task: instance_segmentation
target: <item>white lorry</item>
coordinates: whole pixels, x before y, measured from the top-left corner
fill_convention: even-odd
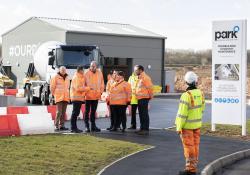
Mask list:
[[[65,45],[59,42],[54,41],[50,41],[41,45],[38,49],[34,55],[34,59],[32,63],[29,64],[28,70],[26,73],[26,77],[24,80],[24,86],[26,101],[27,103],[38,104],[48,105],[53,103],[53,98],[50,92],[50,79],[55,75],[56,75],[60,66],[64,66],[67,68],[67,72],[71,79],[76,70],[77,66],[81,65],[88,69],[91,61],[95,61],[100,62],[100,58],[102,55],[98,47],[93,45]]]

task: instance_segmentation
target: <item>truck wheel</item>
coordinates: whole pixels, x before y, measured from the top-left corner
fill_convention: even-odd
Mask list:
[[[30,103],[30,88],[27,84],[25,88],[25,95],[27,104],[28,103]]]

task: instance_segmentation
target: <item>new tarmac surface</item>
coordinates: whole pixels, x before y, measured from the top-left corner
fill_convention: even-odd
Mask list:
[[[95,135],[99,137],[114,139],[155,146],[155,148],[149,150],[144,152],[139,153],[125,159],[121,160],[105,170],[101,175],[137,175],[141,174],[146,175],[174,175],[184,168],[185,161],[183,155],[183,150],[179,135],[172,131],[158,130],[151,130],[149,136],[142,136],[138,135],[131,131],[124,134],[120,132],[115,133],[111,132],[103,132]],[[202,136],[201,139],[200,149],[199,172],[208,164],[214,160],[218,158],[226,155],[231,153],[250,148],[250,142],[245,142],[227,139],[206,136]]]
[[[117,133],[112,133],[105,131],[95,135],[99,137],[121,140],[154,146],[155,148],[132,156],[122,160],[113,165],[104,171],[102,175],[136,175],[140,174],[147,175],[174,175],[184,168],[185,161],[184,161],[182,145],[179,136],[174,132],[161,129],[173,126],[178,106],[179,100],[175,99],[155,98],[150,103],[150,127],[155,129],[150,131],[150,136],[140,136],[131,131],[128,131],[124,134],[119,132]],[[202,136],[201,141],[200,152],[199,171],[201,171],[207,164],[220,157],[242,150],[250,148],[250,142],[245,142],[221,138]],[[224,174],[230,175],[229,171],[238,173],[246,168],[250,166],[250,160],[244,161],[224,169],[225,173]],[[203,122],[211,122],[211,104],[207,103],[203,118]],[[96,121],[98,127],[104,129],[108,127],[110,122],[108,118],[101,118]],[[17,99],[15,105],[22,106],[26,106],[25,99]],[[81,120],[77,122],[79,129],[85,129],[83,121]],[[250,106],[247,106],[247,116],[250,116]],[[130,125],[130,117],[128,117],[127,126],[128,128]],[[70,128],[70,122],[67,122],[66,126]],[[138,123],[139,125],[138,116],[137,118]],[[242,175],[246,174],[238,174]]]

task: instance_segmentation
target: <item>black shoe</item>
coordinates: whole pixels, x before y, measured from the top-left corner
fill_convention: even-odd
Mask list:
[[[79,129],[72,129],[71,132],[74,133],[82,133],[83,131]]]
[[[127,129],[131,130],[136,129],[136,126],[132,126]]]
[[[60,130],[57,126],[54,131],[57,132],[61,131]]]
[[[113,128],[108,131],[115,132],[117,131],[117,128]]]
[[[110,130],[114,127],[110,127],[105,130]]]
[[[120,130],[124,133],[125,131],[125,129]]]
[[[196,175],[196,173],[194,172],[190,172],[186,170],[182,171],[181,172],[180,170],[179,175]]]
[[[101,132],[101,129],[97,128],[99,127],[97,127],[91,128],[91,131],[94,132]]]
[[[86,133],[90,133],[90,129],[88,128],[86,128],[85,131]]]
[[[62,131],[66,131],[69,130],[69,129],[63,126],[64,127],[60,127],[61,132]]]

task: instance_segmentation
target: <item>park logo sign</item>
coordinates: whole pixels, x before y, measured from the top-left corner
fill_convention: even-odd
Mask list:
[[[223,124],[238,125],[242,125],[242,135],[246,135],[246,91],[247,63],[247,24],[247,20],[232,20],[230,21],[214,21],[212,28],[213,36],[212,43],[213,41],[212,54],[212,130],[215,131],[215,124]]]

